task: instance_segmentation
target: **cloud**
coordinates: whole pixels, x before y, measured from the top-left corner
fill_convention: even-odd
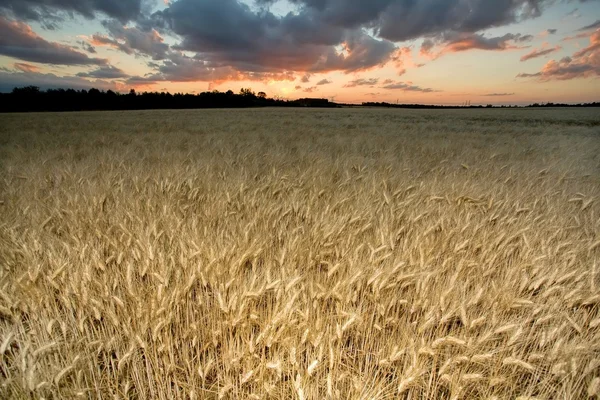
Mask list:
[[[463,51],[470,48],[491,49],[505,49],[509,40],[517,43],[532,39],[530,35],[513,35],[497,38],[489,38],[474,33],[481,30],[504,25],[539,16],[545,4],[550,4],[552,0],[499,0],[492,3],[482,0],[376,0],[367,2],[358,0],[289,0],[295,7],[294,11],[282,16],[271,13],[268,8],[277,0],[255,0],[256,8],[237,0],[179,0],[170,3],[166,8],[155,13],[142,24],[151,26],[160,32],[167,31],[182,39],[173,49],[196,53],[198,58],[210,65],[222,66],[226,65],[242,72],[306,71],[312,73],[335,71],[352,72],[368,70],[396,60],[395,55],[398,49],[394,42],[426,36],[455,35],[462,40],[450,43],[449,51]],[[366,34],[365,28],[371,29],[375,36]],[[399,72],[404,73],[406,68],[398,64]]]
[[[431,39],[427,39],[422,42],[420,49],[420,55],[422,56],[426,56],[426,57],[430,56],[435,45],[434,41]]]
[[[513,93],[491,93],[485,94],[482,96],[491,97],[498,97],[511,96],[515,95],[514,91]]]
[[[396,68],[397,68],[398,76],[400,76],[406,73],[406,69],[405,66],[416,67],[420,66],[414,62],[412,58],[412,46],[405,46],[397,48],[391,57],[391,61],[395,64]]]
[[[156,30],[152,29],[144,31],[136,27],[128,27],[115,20],[103,21],[102,25],[108,30],[110,36],[105,36],[97,34],[93,36],[93,44],[100,45],[110,46],[128,54],[134,54],[151,57],[154,60],[162,60],[168,57],[169,47],[161,36]]]
[[[480,0],[468,1],[454,0],[408,1],[410,0],[394,2],[382,18],[381,31],[381,36],[391,40],[406,40],[452,30],[452,31],[472,33],[488,28],[500,26],[539,16],[542,11],[541,5],[544,1],[526,0],[497,0],[492,2]]]
[[[204,81],[218,83],[229,81],[264,81],[268,80],[279,81],[294,81],[296,78],[294,74],[290,72],[272,72],[268,71],[262,72],[242,72],[228,65],[216,66],[199,59],[191,57],[179,52],[171,52],[168,59],[163,62],[154,73],[142,77],[138,76],[134,76],[128,79],[128,82],[134,84],[149,84],[162,81],[183,82]]]
[[[79,17],[101,20],[105,31],[94,35],[86,46],[80,43],[81,48],[90,53],[96,52],[94,46],[108,46],[123,53],[151,59],[156,63],[148,64],[154,70],[146,76],[129,77],[130,81],[149,82],[168,81],[183,82],[199,80],[213,82],[226,80],[259,79],[291,80],[300,75],[308,82],[310,75],[335,71],[350,73],[366,71],[393,63],[401,76],[408,68],[420,66],[412,61],[409,47],[403,48],[396,42],[424,38],[420,53],[433,58],[445,53],[478,49],[499,51],[522,47],[533,36],[509,33],[503,36],[491,37],[482,33],[487,29],[501,27],[538,17],[557,0],[390,0],[180,0],[166,1],[159,11],[149,14],[150,8],[158,5],[156,0],[0,0],[0,13],[26,20],[34,20],[49,28],[66,18]],[[107,60],[92,58],[67,46],[46,42],[50,46],[62,46],[62,54],[67,49],[72,57],[66,65],[107,65]],[[291,11],[285,15],[273,14],[268,7],[279,2],[291,3]],[[169,45],[163,37],[174,38],[175,44]],[[48,51],[55,59],[61,51]],[[109,67],[96,69],[109,74]],[[24,61],[37,61],[29,56]],[[5,39],[0,31],[0,43]]]
[[[380,37],[392,41],[403,41],[451,30],[462,32],[476,32],[484,29],[506,25],[541,15],[544,6],[553,2],[549,0],[496,0],[492,2],[484,0],[420,0],[375,0],[371,1],[353,0],[289,0],[299,6],[301,11],[312,18],[330,26],[352,29],[365,26],[371,26],[377,31]],[[274,3],[274,1],[262,1],[259,3]]]
[[[422,42],[419,54],[422,56],[433,60],[438,58],[445,54],[474,50],[501,51],[523,48],[525,47],[520,44],[526,42],[533,40],[533,35],[525,35],[508,33],[502,36],[489,37],[484,34],[470,33],[462,33],[454,31],[448,31],[426,39]],[[439,50],[435,49],[439,46]]]
[[[97,52],[95,48],[89,43],[83,40],[77,41],[77,43],[81,48],[82,48],[89,53],[94,54],[98,53]]]
[[[71,18],[73,14],[78,14],[88,19],[93,19],[97,13],[101,13],[112,18],[118,19],[123,22],[137,18],[142,11],[142,4],[143,0],[0,0],[0,8],[3,14],[7,14],[23,20],[30,20],[37,21],[45,25],[49,28],[54,28],[56,24],[61,22],[67,18]]]
[[[557,33],[557,29],[548,29],[544,32],[548,35],[553,35]]]
[[[308,83],[310,80],[311,74],[304,74],[301,78],[301,82],[304,83]]]
[[[308,87],[302,90],[303,92],[308,93],[312,93],[317,91],[319,89],[315,86],[311,87]]]
[[[320,86],[329,84],[334,83],[330,80],[326,79],[323,79],[316,83],[317,86]]]
[[[108,79],[121,79],[129,77],[125,72],[118,68],[113,66],[104,66],[90,72],[82,72],[75,75],[81,77],[93,78]]]
[[[404,82],[393,82],[385,85],[381,87],[382,89],[395,90],[399,90],[407,92],[421,92],[426,93],[435,92],[437,91],[430,88],[423,88]]]
[[[112,39],[106,35],[94,34],[92,36],[91,45],[98,46],[109,46],[113,48],[123,52],[127,54],[133,54],[133,49],[126,45],[127,44],[122,43],[117,40]]]
[[[533,37],[530,35],[523,36],[519,34],[513,34],[509,33],[502,36],[494,37],[486,37],[482,34],[458,34],[453,33],[444,35],[443,38],[446,43],[442,52],[460,52],[474,49],[485,50],[504,50],[521,48],[515,44],[531,40]]]
[[[577,59],[585,58],[587,56],[595,62],[600,64],[600,29],[597,29],[590,37],[590,45],[581,50],[576,52],[573,57]]]
[[[51,73],[27,72],[14,72],[16,71],[4,72],[0,71],[0,92],[10,92],[13,88],[18,87],[31,86],[29,85],[37,86],[44,90],[49,89],[66,88],[70,88],[78,90],[85,89],[89,89],[93,87],[104,90],[112,90],[117,91],[126,89],[125,87],[113,81],[107,80],[89,80],[81,77],[71,76],[65,76],[61,77]]]
[[[280,18],[296,29],[286,31],[290,33],[302,32],[307,37],[317,37],[326,38],[330,41],[340,34],[340,30],[353,30],[367,27],[373,28],[380,38],[396,42],[414,39],[425,36],[436,35],[445,31],[452,31],[473,33],[490,28],[504,26],[540,16],[547,7],[554,4],[556,0],[373,0],[369,1],[359,0],[286,0],[295,7],[295,12]],[[257,12],[267,15],[269,6],[280,1],[274,0],[253,0],[259,7]],[[171,3],[170,9],[174,10],[193,0],[180,0]],[[211,1],[195,1],[203,13],[207,11],[205,4]],[[248,22],[236,18],[222,21]],[[223,0],[223,3],[232,3],[228,0]]]
[[[341,70],[347,73],[367,70],[377,66],[382,66],[392,59],[396,48],[394,44],[388,41],[375,39],[361,31],[349,34],[343,44],[344,52],[340,53],[333,47],[329,47],[309,69],[309,71],[320,72],[325,72]]]
[[[578,8],[576,8],[564,15],[563,19],[571,18],[577,19],[581,17],[581,15]]]
[[[568,41],[581,39],[585,38],[589,38],[593,33],[593,31],[586,31],[588,32],[583,32],[578,34],[574,36],[569,36],[565,37],[560,41]]]
[[[600,28],[590,36],[590,45],[574,53],[572,57],[564,57],[558,61],[552,60],[546,63],[543,67],[541,71],[534,73],[521,73],[516,76],[520,78],[537,78],[542,81],[557,80],[567,80],[579,78],[584,78],[600,76]]]
[[[283,17],[278,17],[266,10],[255,12],[247,5],[235,0],[179,0],[153,16],[156,25],[163,26],[183,39],[174,49],[198,53],[205,62],[218,65],[228,65],[245,72],[259,72],[279,70],[296,71],[306,71],[313,73],[339,70],[349,72],[364,70],[380,65],[388,61],[397,46],[386,40],[380,40],[368,35],[361,29],[349,30],[324,23],[317,13],[307,10],[302,10],[297,14],[290,13]],[[342,46],[342,51],[336,46]]]
[[[484,0],[338,0],[285,0],[292,4],[294,10],[284,15],[276,15],[269,11],[270,6],[283,0],[178,0],[165,2],[165,7],[151,15],[144,13],[143,0],[116,1],[82,0],[79,6],[70,5],[75,0],[24,0],[24,9],[43,11],[42,4],[53,4],[48,10],[77,13],[91,18],[99,13],[112,18],[103,22],[107,33],[93,35],[91,45],[108,46],[127,54],[148,57],[161,62],[150,76],[135,78],[183,81],[228,77],[287,76],[300,73],[311,74],[339,71],[346,73],[365,71],[394,62],[401,76],[410,67],[419,67],[394,42],[422,37],[433,39],[448,52],[476,49],[502,50],[515,47],[532,37],[511,34],[496,38],[486,37],[477,32],[539,16],[553,0],[497,0],[492,3]],[[171,47],[162,39],[167,34],[179,41]],[[11,4],[11,9],[16,8],[17,0],[0,0],[0,4]],[[136,20],[135,26],[124,25],[125,20]],[[420,50],[428,50],[425,43]],[[302,78],[308,82],[309,74]],[[183,61],[182,54],[190,59]]]
[[[24,63],[14,63],[13,65],[16,70],[23,72],[37,72],[41,69],[38,67],[30,64]]]
[[[579,31],[583,31],[595,29],[600,27],[600,20],[598,20],[593,23],[589,25],[583,27],[577,30]]]
[[[71,47],[56,43],[47,41],[32,31],[31,27],[22,22],[10,20],[0,16],[0,54],[26,61],[59,65],[103,65],[107,64],[107,59],[91,58],[85,54],[75,50]]]
[[[545,49],[534,49],[520,58],[521,63],[522,62],[535,58],[550,54],[558,51],[562,49],[562,47],[558,46],[554,46],[556,47]]]
[[[361,78],[360,79],[356,79],[349,82],[342,87],[347,88],[351,88],[359,86],[369,86],[371,87],[375,85],[379,82],[379,78],[371,78],[367,79]]]

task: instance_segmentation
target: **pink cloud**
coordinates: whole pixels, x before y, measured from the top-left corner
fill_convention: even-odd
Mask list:
[[[578,78],[586,78],[596,76],[600,76],[600,28],[591,34],[590,39],[590,45],[574,53],[572,57],[564,57],[558,61],[552,60],[546,63],[540,72],[534,73],[521,73],[516,77],[527,78],[537,78],[543,81],[554,80],[568,80]]]
[[[39,67],[25,63],[14,63],[13,65],[15,69],[16,69],[23,72],[37,72],[41,69]]]
[[[543,49],[545,48],[539,49],[534,49],[520,58],[520,61],[526,61],[535,58],[541,57],[558,51],[562,49],[562,47],[558,46],[556,46],[552,48]]]

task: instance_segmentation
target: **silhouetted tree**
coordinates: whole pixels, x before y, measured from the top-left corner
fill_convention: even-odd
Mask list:
[[[249,88],[241,88],[240,91],[240,95],[248,97],[255,97],[255,93]]]
[[[40,88],[36,86],[25,86],[27,87],[17,88],[15,87],[12,92],[12,94],[22,96],[29,96],[36,95],[40,93]]]

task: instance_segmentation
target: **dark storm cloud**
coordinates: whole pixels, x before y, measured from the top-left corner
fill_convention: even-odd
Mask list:
[[[401,41],[436,34],[447,30],[463,32],[475,32],[492,27],[501,26],[539,16],[543,12],[544,6],[552,4],[552,0],[442,0],[289,0],[297,5],[308,15],[316,15],[322,24],[349,29],[361,27],[373,27],[381,37],[393,41]],[[268,5],[277,2],[272,0],[258,0],[257,4]]]
[[[366,26],[376,28],[380,37],[393,41],[401,41],[439,33],[448,30],[464,32],[474,32],[492,27],[505,25],[541,15],[544,5],[551,4],[552,0],[496,0],[492,1],[482,0],[376,0],[372,1],[356,0],[291,0],[291,2],[300,5],[304,11],[317,15],[322,24],[349,29]],[[275,3],[272,1],[260,1],[259,3]]]
[[[0,11],[5,14],[9,14],[20,19],[27,20],[33,20],[52,24],[57,22],[70,15],[77,14],[89,19],[93,19],[96,13],[100,13],[119,20],[123,22],[137,18],[141,14],[143,0],[0,0]]]
[[[240,71],[228,65],[216,65],[176,52],[171,52],[168,59],[156,68],[156,72],[142,77],[137,76],[129,78],[127,82],[132,84],[153,83],[163,81],[181,82],[202,81],[216,82],[233,81],[240,81],[244,80],[253,81],[273,80],[278,81],[291,81],[295,80],[294,74],[287,72],[264,72]]]
[[[155,14],[152,18],[155,22],[155,26],[165,28],[181,37],[181,42],[173,49],[199,53],[197,58],[212,66],[230,66],[240,71],[255,72],[296,71],[306,71],[313,73],[341,70],[347,72],[365,70],[387,62],[397,47],[391,42],[374,38],[360,29],[347,29],[325,23],[319,14],[311,9],[304,9],[295,14],[278,17],[266,10],[255,12],[248,6],[236,0],[180,0],[173,3],[166,9]],[[341,53],[337,45],[342,45],[346,51]]]
[[[353,32],[346,37],[344,44],[348,54],[340,54],[331,46],[309,70],[316,72],[324,72],[336,70],[342,70],[346,72],[352,72],[366,70],[378,65],[382,65],[391,60],[397,48],[394,44],[388,41],[376,39],[362,32]]]
[[[110,46],[127,54],[136,54],[150,57],[154,60],[162,60],[166,58],[169,51],[169,47],[157,31],[153,29],[147,30],[143,30],[137,27],[130,27],[124,26],[116,20],[104,21],[101,23],[108,30],[108,36],[97,34],[92,37],[93,43],[99,45]]]
[[[47,41],[38,35],[26,24],[22,22],[9,20],[0,16],[0,54],[26,61],[59,65],[106,65],[107,59],[91,58],[85,54],[75,50],[71,47],[57,43]]]
[[[394,42],[423,37],[427,40],[421,50],[425,52],[431,51],[434,43],[445,46],[446,51],[463,51],[473,49],[502,50],[518,46],[514,44],[534,39],[531,35],[508,34],[494,38],[485,37],[480,31],[493,27],[501,26],[539,16],[547,5],[552,4],[555,0],[497,0],[493,2],[481,0],[327,0],[290,0],[296,7],[295,11],[282,16],[271,13],[268,8],[278,0],[255,0],[256,9],[238,0],[177,0],[170,3],[166,8],[139,22],[138,26],[144,33],[153,28],[162,33],[171,33],[182,39],[172,50],[194,52],[205,68],[220,68],[227,66],[242,72],[268,73],[287,71],[318,73],[333,71],[355,72],[371,69],[393,60],[398,47]],[[118,41],[112,45],[125,51],[126,39],[122,36],[118,40],[114,37],[104,38]],[[156,59],[164,59],[166,52],[162,52]],[[166,66],[174,60],[166,60]]]
[[[492,27],[503,26],[514,22],[539,16],[541,12],[541,0],[505,0],[485,1],[439,0],[407,1],[396,1],[382,17],[380,21],[380,35],[391,40],[404,40],[416,38],[425,35],[435,35],[442,31],[475,32]],[[398,24],[399,19],[403,22]]]

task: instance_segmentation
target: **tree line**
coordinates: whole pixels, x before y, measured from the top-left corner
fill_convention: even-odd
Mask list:
[[[268,98],[265,92],[256,93],[249,88],[242,88],[238,94],[230,90],[222,92],[216,90],[197,94],[191,94],[160,92],[148,92],[138,93],[132,88],[128,94],[123,94],[110,90],[105,91],[93,88],[88,90],[56,89],[41,90],[35,86],[28,86],[14,89],[11,93],[0,93],[0,112],[68,111],[113,110],[172,109],[219,108],[238,108],[275,106],[280,107],[306,106],[311,107],[333,107],[337,105],[324,99],[302,99],[290,101],[280,99]]]
[[[277,107],[338,107],[344,105],[330,102],[326,99],[308,98],[293,100],[285,100],[277,98],[268,98],[265,92],[256,93],[249,88],[242,88],[237,94],[230,90],[223,92],[216,90],[197,94],[160,92],[148,92],[138,93],[132,88],[129,93],[123,94],[110,90],[105,91],[93,88],[88,90],[60,89],[41,90],[35,86],[27,86],[19,88],[14,88],[11,93],[0,93],[0,112],[68,111],[115,110],[173,109],[220,108]],[[520,106],[467,105],[469,106],[455,105],[395,104],[385,102],[365,102],[360,106],[373,107],[428,109],[489,108],[512,108]],[[600,107],[600,102],[573,104],[552,103],[532,104],[524,107]]]
[[[384,102],[364,102],[361,106],[372,107],[403,108],[416,109],[463,109],[465,108],[470,109],[493,108],[527,108],[550,107],[600,107],[600,102],[572,104],[556,103],[536,103],[524,106],[510,105],[495,105],[489,104],[485,105],[436,105],[414,104],[396,104]]]

